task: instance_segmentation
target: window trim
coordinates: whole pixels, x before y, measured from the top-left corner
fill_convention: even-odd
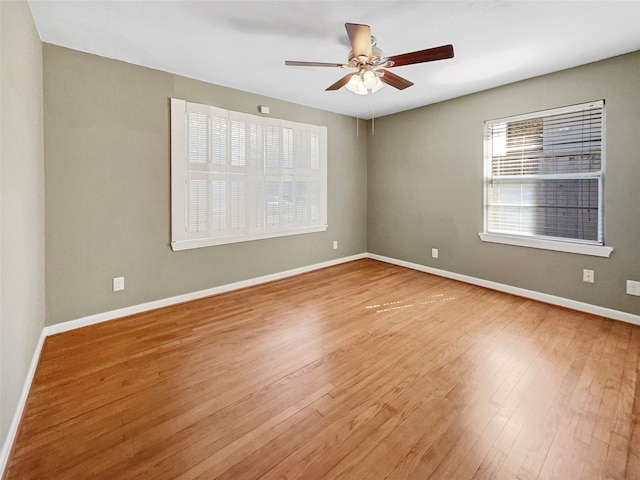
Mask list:
[[[479,233],[480,241],[518,246],[548,250],[594,256],[605,257],[609,257],[613,251],[612,247],[596,244],[582,243],[566,241],[552,240],[536,237],[529,237],[490,233]]]
[[[326,231],[328,227],[327,220],[328,199],[327,195],[328,179],[327,148],[327,127],[309,125],[317,129],[319,134],[319,156],[321,180],[320,184],[321,207],[319,223],[312,225],[293,225],[281,230],[265,230],[257,233],[246,230],[241,234],[230,234],[218,236],[195,238],[188,238],[186,230],[187,222],[187,187],[186,183],[187,161],[186,149],[188,148],[185,124],[186,119],[185,115],[187,102],[181,99],[171,98],[171,124],[170,128],[171,138],[171,191],[170,195],[171,205],[171,247],[173,251],[178,251],[204,247],[281,237]],[[270,117],[264,117],[238,112],[241,115],[258,119],[266,118],[270,121],[279,121]],[[294,125],[294,122],[279,120],[283,123]],[[237,112],[227,111],[230,116]],[[268,171],[263,178],[269,176]],[[219,110],[217,107],[210,107]]]
[[[323,225],[308,227],[300,227],[296,229],[277,232],[271,232],[263,234],[257,234],[237,236],[213,237],[175,241],[171,242],[172,251],[179,251],[205,247],[229,244],[241,242],[274,238],[311,233],[321,232],[326,231],[328,226],[325,224]]]
[[[605,177],[605,137],[604,133],[605,121],[604,99],[590,102],[500,118],[485,121],[483,131],[484,138],[483,161],[484,165],[483,188],[483,231],[478,234],[481,241],[495,243],[587,255],[603,257],[609,257],[614,249],[604,244],[604,225],[605,221],[604,194],[602,185]],[[490,149],[488,144],[491,140],[487,134],[487,125],[503,122],[514,122],[539,117],[558,115],[578,110],[581,107],[594,106],[599,104],[603,109],[602,114],[603,134],[601,140],[601,170],[597,177],[599,181],[599,212],[603,237],[602,242],[568,238],[564,240],[553,237],[488,232],[488,185],[490,181],[492,163],[488,153]],[[583,178],[595,177],[590,174],[583,174]]]

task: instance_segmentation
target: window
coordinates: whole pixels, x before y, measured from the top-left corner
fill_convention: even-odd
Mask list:
[[[604,101],[583,104],[485,122],[485,232],[479,235],[483,241],[489,241],[608,257],[613,249],[604,246],[603,231]]]
[[[288,235],[323,231],[327,229],[326,186],[327,168],[326,127],[297,123],[225,110],[172,98],[171,107],[172,249],[179,250]]]

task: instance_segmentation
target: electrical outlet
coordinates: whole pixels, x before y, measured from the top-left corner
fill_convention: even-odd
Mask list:
[[[431,251],[432,258],[438,258],[439,256],[439,250],[436,248],[432,248],[432,253]]]
[[[339,241],[335,240],[333,242],[333,249],[336,250],[338,249],[338,242]]]
[[[594,272],[593,270],[585,269],[583,271],[583,282],[592,283],[594,283]]]
[[[627,284],[626,291],[627,294],[636,296],[640,296],[640,281],[637,281],[627,280]]]
[[[124,289],[124,277],[117,277],[113,278],[113,292],[125,290]]]

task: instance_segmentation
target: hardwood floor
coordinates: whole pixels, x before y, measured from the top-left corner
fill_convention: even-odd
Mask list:
[[[544,304],[371,260],[361,260],[258,286],[124,318],[52,336],[46,341],[5,477],[9,479],[398,479],[508,479],[512,478],[605,479],[640,479],[640,429],[637,425],[640,327]]]

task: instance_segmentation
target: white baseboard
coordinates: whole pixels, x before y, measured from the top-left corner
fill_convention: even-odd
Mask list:
[[[43,328],[36,345],[34,352],[23,386],[22,391],[12,418],[7,435],[0,451],[0,479],[3,476],[19,426],[38,363],[46,335]]]
[[[44,331],[47,336],[122,317],[155,309],[202,298],[265,283],[290,277],[304,273],[360,259],[367,258],[367,253],[346,257],[268,275],[185,294],[101,313],[45,327]]]
[[[640,316],[629,313],[551,295],[482,279],[430,267],[414,263],[374,254],[367,254],[368,258],[377,260],[452,279],[502,292],[511,294],[579,311],[617,320],[636,325],[640,325]]]
[[[50,326],[44,327],[37,343],[30,366],[7,436],[0,452],[0,479],[4,473],[17,432],[44,342],[47,336],[122,317],[188,301],[265,283],[364,258],[369,258],[444,277],[543,302],[634,324],[640,326],[640,316],[577,301],[468,276],[374,254],[362,253],[299,268],[199,291],[92,315]]]

